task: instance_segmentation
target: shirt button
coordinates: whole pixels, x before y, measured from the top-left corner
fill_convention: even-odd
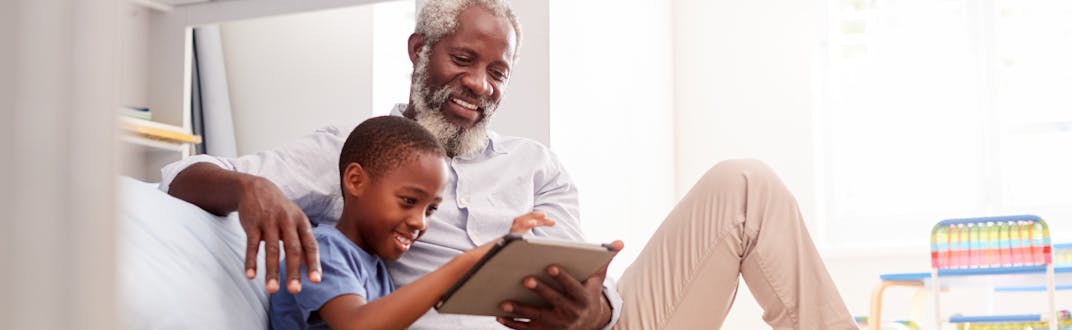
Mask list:
[[[462,207],[465,207],[466,205],[466,199],[464,198],[459,198],[458,201],[458,205]]]

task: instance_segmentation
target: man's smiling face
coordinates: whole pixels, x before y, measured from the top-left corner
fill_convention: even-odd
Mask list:
[[[458,12],[455,32],[446,34],[432,44],[426,44],[423,35],[415,34],[410,41],[411,60],[415,63],[411,99],[415,119],[434,134],[450,156],[463,155],[478,151],[485,145],[487,138],[487,125],[500,103],[511,72],[517,43],[515,31],[508,18],[496,16],[491,10],[475,5]]]
[[[445,118],[454,125],[466,129],[471,128],[494,112],[503,96],[503,92],[509,77],[516,43],[514,32],[507,18],[497,17],[489,10],[477,5],[460,11],[456,29],[453,33],[445,35],[432,46],[428,55],[424,87],[434,92],[426,96],[429,107],[440,111]]]

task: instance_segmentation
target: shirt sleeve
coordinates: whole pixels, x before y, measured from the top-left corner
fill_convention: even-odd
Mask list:
[[[356,273],[339,250],[339,246],[323,240],[317,240],[320,245],[322,274],[320,283],[314,284],[308,280],[306,269],[303,265],[301,271],[302,290],[298,293],[293,295],[297,305],[302,314],[302,320],[308,322],[311,314],[319,310],[329,301],[340,296],[350,294],[361,296],[367,300],[368,292],[361,284],[366,282],[363,274]],[[285,280],[285,261],[280,266],[282,277]],[[280,290],[286,290],[285,286]]]
[[[541,236],[583,241],[584,236],[580,226],[579,213],[579,194],[576,186],[554,154],[549,152],[550,166],[537,178],[543,178],[536,188],[536,195],[534,201],[534,210],[543,212],[552,219],[556,220],[555,226],[534,228],[532,233]],[[611,321],[602,329],[609,330],[614,326],[620,317],[623,302],[616,288],[615,280],[608,275],[603,284],[603,292],[609,302],[612,312]]]
[[[608,276],[603,283],[603,294],[608,299],[612,312],[611,318],[608,324],[602,330],[611,330],[619,319],[620,319],[623,301],[617,290],[616,282],[614,278]]]
[[[166,193],[176,176],[186,168],[196,163],[209,163],[228,170],[241,172],[264,177],[276,184],[285,195],[299,206],[311,218],[324,212],[331,207],[332,198],[338,194],[338,165],[339,153],[346,138],[338,127],[330,126],[321,129],[281,148],[235,158],[198,155],[169,164],[162,169],[162,181],[158,187]]]
[[[533,210],[543,212],[550,218],[556,221],[555,225],[550,227],[537,227],[532,230],[535,235],[539,236],[579,241],[583,241],[585,238],[580,226],[579,213],[579,194],[576,186],[554,154],[547,150],[548,163],[543,170],[537,172],[535,178]]]

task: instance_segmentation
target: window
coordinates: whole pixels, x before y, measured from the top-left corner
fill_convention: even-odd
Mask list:
[[[834,0],[830,1],[821,67],[821,92],[818,110],[819,153],[826,218],[825,234],[832,247],[922,244],[931,225],[944,218],[1030,213],[1045,217],[1056,232],[1072,233],[1072,2],[1048,0]],[[1072,238],[1055,234],[1057,240]]]

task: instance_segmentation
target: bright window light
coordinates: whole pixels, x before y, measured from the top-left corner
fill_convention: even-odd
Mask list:
[[[1038,214],[1049,221],[1058,241],[1070,241],[1072,230],[1072,2],[1047,0],[984,1],[964,0],[832,0],[829,5],[820,76],[823,80],[818,111],[820,152],[827,239],[832,247],[921,245],[931,225],[944,218],[1027,213]]]

